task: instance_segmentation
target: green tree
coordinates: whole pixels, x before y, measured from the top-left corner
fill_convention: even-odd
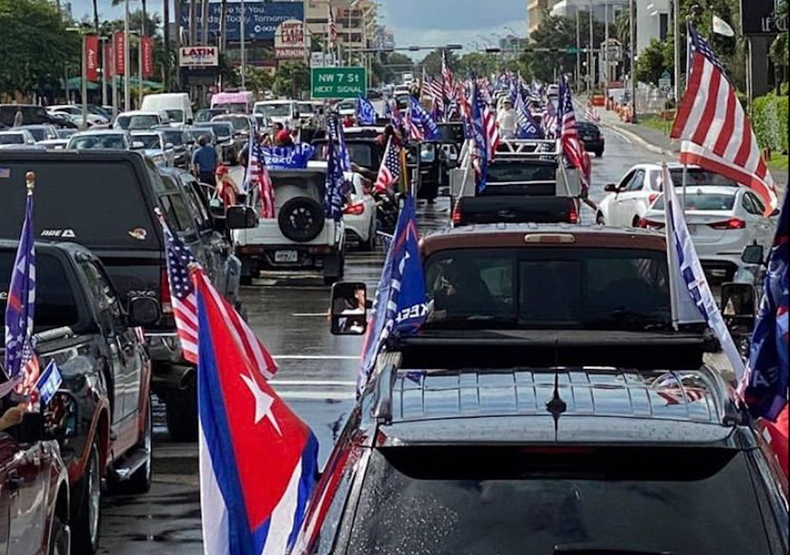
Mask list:
[[[576,18],[548,16],[530,36],[530,45],[534,48],[568,49],[576,47],[577,39]],[[524,70],[541,80],[549,82],[554,80],[555,73],[573,73],[576,66],[576,55],[571,53],[550,53],[533,51],[525,54],[522,58]],[[589,47],[589,18],[580,17],[581,48]],[[594,22],[593,29],[596,48],[605,38],[605,29],[603,24],[599,22]]]
[[[636,68],[636,73],[637,79],[641,82],[657,85],[659,80],[664,72],[669,72],[670,74],[674,71],[673,52],[672,44],[657,39],[653,39],[648,47],[642,51],[637,61]]]
[[[310,84],[310,71],[307,65],[302,62],[287,62],[280,65],[276,74],[273,86],[275,94],[280,95],[287,96],[294,99],[301,98],[302,94],[309,92]]]
[[[421,69],[425,69],[428,74],[437,77],[441,75],[442,69],[442,63],[443,57],[442,50],[435,50],[427,55],[420,63]],[[447,62],[450,68],[455,68],[458,63],[458,58],[454,51],[447,50]]]
[[[456,77],[465,77],[472,74],[480,76],[489,75],[496,71],[498,62],[496,57],[485,53],[477,52],[469,52],[460,58],[456,72]]]
[[[59,89],[66,64],[79,67],[80,41],[79,34],[65,31],[67,26],[54,5],[46,0],[0,0],[0,26],[2,37],[0,41],[0,58],[2,65],[0,72],[0,96],[6,94],[23,93],[27,95],[34,93],[44,94]]]

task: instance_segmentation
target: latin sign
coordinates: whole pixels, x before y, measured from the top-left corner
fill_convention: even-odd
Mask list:
[[[213,67],[219,65],[219,53],[217,47],[203,46],[196,46],[192,47],[182,47],[180,50],[180,67]]]
[[[355,98],[366,95],[367,75],[364,67],[334,67],[332,68],[311,68],[311,95],[313,99],[336,99]]]
[[[788,30],[787,20],[787,16],[780,17],[776,15],[787,0],[741,0],[741,17],[743,32],[745,36],[764,35],[774,35]]]
[[[309,41],[306,39],[304,23],[300,20],[291,19],[280,24],[276,32],[274,41],[275,51],[275,55],[277,59],[306,59],[308,53]]]

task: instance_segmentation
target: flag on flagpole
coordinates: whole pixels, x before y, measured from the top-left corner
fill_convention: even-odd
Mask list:
[[[327,167],[324,202],[324,208],[326,217],[339,222],[343,216],[343,207],[345,203],[346,184],[345,173],[343,169],[342,156],[339,151],[339,147],[333,138],[328,137],[327,144]]]
[[[338,32],[336,23],[334,13],[333,7],[331,1],[327,3],[328,13],[328,31],[329,45],[334,48],[337,44],[338,36]]]
[[[757,324],[754,331],[746,376],[740,387],[743,396],[753,415],[775,421],[787,404],[788,387],[790,383],[788,372],[790,365],[788,354],[788,252],[790,248],[789,218],[790,210],[786,194],[777,232],[770,256],[764,282],[763,298],[761,302]]]
[[[591,165],[589,160],[586,156],[579,137],[569,83],[563,76],[560,83],[558,121],[559,135],[565,156],[572,165],[579,170],[583,191],[589,190],[591,182]]]
[[[409,116],[412,127],[417,129],[412,132],[413,136],[417,136],[422,138],[415,140],[424,140],[433,141],[441,139],[441,133],[435,120],[419,102],[417,99],[412,96],[410,102]]]
[[[712,28],[714,33],[730,38],[735,36],[735,32],[731,25],[721,18],[714,14],[712,22]]]
[[[61,372],[56,362],[52,359],[36,383],[36,389],[39,394],[39,398],[42,406],[48,405],[60,387],[63,381]]]
[[[714,53],[710,45],[701,37],[693,26],[689,23],[689,75],[687,89],[678,111],[671,135],[673,139],[681,139],[680,161],[684,164],[696,165],[729,178],[754,190],[764,201],[767,216],[778,207],[778,199],[774,181],[761,155],[756,136],[736,93],[735,89],[726,77],[723,66]]]
[[[594,123],[600,123],[601,119],[599,114],[595,107],[588,105],[585,112],[585,116],[588,121]]]
[[[385,191],[390,189],[393,185],[399,181],[401,172],[400,157],[400,147],[396,144],[395,139],[391,137],[388,142],[375,185],[373,190],[380,191]]]
[[[357,98],[356,111],[356,115],[357,123],[362,126],[370,126],[376,124],[377,116],[375,108],[372,103],[362,96],[361,95]]]
[[[684,206],[679,202],[675,187],[668,168],[665,164],[662,173],[662,185],[664,193],[667,247],[674,256],[669,256],[670,271],[675,273],[673,281],[685,286],[698,311],[718,339],[739,381],[743,378],[745,370],[743,359],[728,329],[716,300],[709,285],[686,222]]]
[[[310,428],[298,418],[245,356],[241,345],[224,319],[222,299],[201,269],[193,269],[190,277],[195,289],[199,342],[198,384],[199,428],[199,458],[204,554],[209,555],[283,555],[291,548],[303,521],[318,469],[317,463],[318,443]]]
[[[515,104],[518,127],[517,137],[524,140],[535,139],[543,139],[544,135],[538,124],[527,107],[524,98],[521,94],[517,94]]]
[[[244,192],[256,200],[260,200],[260,216],[264,219],[275,219],[275,200],[274,187],[265,160],[263,148],[257,137],[257,133],[251,133],[250,138],[250,149],[248,159],[248,165],[243,186]]]

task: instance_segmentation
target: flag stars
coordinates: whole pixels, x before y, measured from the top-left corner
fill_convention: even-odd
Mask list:
[[[255,379],[245,374],[239,375],[252,394],[255,402],[255,411],[254,424],[258,424],[263,420],[268,419],[279,436],[283,435],[278,423],[273,413],[274,397],[267,394],[262,390]]]

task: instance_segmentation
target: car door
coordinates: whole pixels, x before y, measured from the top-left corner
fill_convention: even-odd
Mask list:
[[[743,207],[748,215],[747,230],[750,245],[755,241],[767,249],[772,245],[778,220],[776,216],[768,217],[764,216],[765,210],[765,206],[758,196],[746,190],[743,196]]]
[[[620,193],[618,205],[618,225],[625,227],[634,226],[645,210],[643,206],[640,214],[640,206],[644,201],[645,178],[646,174],[645,170],[640,169],[635,172],[632,178],[628,183],[624,191]]]
[[[623,214],[623,206],[624,196],[627,191],[628,186],[633,179],[636,173],[635,169],[624,176],[617,186],[618,193],[612,193],[613,197],[611,200],[609,207],[609,212],[607,220],[607,224],[613,226],[622,226]]]

